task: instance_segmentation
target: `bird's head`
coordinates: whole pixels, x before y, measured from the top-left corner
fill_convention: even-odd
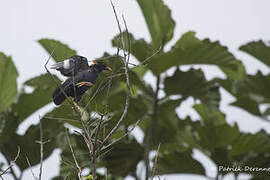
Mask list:
[[[112,71],[113,70],[109,67],[105,65],[101,62],[93,61],[94,65],[93,63],[92,67],[99,72],[103,71],[104,70]]]

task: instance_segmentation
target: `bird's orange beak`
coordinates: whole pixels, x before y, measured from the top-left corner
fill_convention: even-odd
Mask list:
[[[112,68],[108,67],[107,66],[107,70],[112,71]]]

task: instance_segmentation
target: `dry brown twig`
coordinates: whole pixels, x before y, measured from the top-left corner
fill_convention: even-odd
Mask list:
[[[12,168],[15,164],[15,163],[19,157],[20,153],[20,148],[18,145],[18,150],[16,155],[14,159],[15,160],[10,161],[10,163],[6,169],[2,172],[1,171],[0,178],[3,179],[3,177],[2,176],[7,173],[9,169],[13,169]]]
[[[82,170],[78,163],[77,158],[76,160],[76,156],[73,150],[70,140],[67,128],[66,130],[66,135],[68,142],[72,155],[73,158],[78,172],[78,176],[79,180],[82,180]]]
[[[26,157],[27,162],[33,177],[36,180],[41,180],[42,178],[43,161],[43,148],[44,144],[48,143],[49,141],[50,140],[44,141],[43,140],[43,131],[41,117],[40,120],[40,140],[35,142],[39,144],[40,144],[40,161],[39,176],[37,177],[34,173],[32,169],[32,166],[27,156]]]
[[[38,177],[36,177],[32,169],[32,166],[27,156],[26,157],[27,163],[30,169],[32,175],[35,180],[38,180]]]
[[[131,88],[129,77],[129,69],[128,65],[130,57],[130,52],[129,50],[127,54],[124,47],[123,49],[124,55],[125,67],[126,82],[127,92],[126,100],[124,110],[120,118],[117,123],[107,136],[106,136],[101,145],[99,149],[101,149],[104,145],[115,132],[116,132],[120,125],[122,121],[123,121],[127,114],[130,100],[130,86]],[[114,13],[118,26],[120,32],[120,36],[122,40],[122,45],[124,45],[123,42],[123,36],[119,21],[118,16],[117,16],[115,8],[111,0],[111,3]],[[123,19],[125,26],[127,33],[128,31],[128,30],[126,22],[123,15]],[[130,43],[129,41],[129,45],[128,49],[130,50]],[[128,38],[129,40],[129,35]],[[128,33],[127,34],[128,36]]]

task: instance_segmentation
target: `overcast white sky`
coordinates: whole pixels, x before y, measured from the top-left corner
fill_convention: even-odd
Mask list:
[[[111,40],[113,36],[117,34],[117,28],[109,0],[48,0],[44,1],[38,0],[10,0],[1,2],[0,11],[0,20],[1,24],[0,33],[0,51],[7,55],[11,55],[20,74],[18,81],[20,85],[27,79],[45,72],[43,65],[48,56],[46,52],[42,49],[36,41],[41,38],[53,38],[66,43],[80,54],[91,59],[101,56],[104,51],[114,52],[111,46]],[[171,45],[185,32],[191,30],[196,31],[199,38],[209,38],[212,40],[219,40],[223,45],[227,45],[231,51],[245,64],[248,72],[253,74],[259,69],[265,73],[269,73],[269,68],[260,63],[247,55],[237,50],[240,45],[252,40],[262,39],[266,40],[270,40],[270,31],[269,14],[270,0],[264,0],[257,1],[253,0],[221,0],[217,1],[211,0],[164,0],[172,11],[172,16],[176,22],[175,37],[167,48]],[[137,4],[135,0],[119,0],[114,2],[119,14],[124,14],[128,23],[129,29],[137,38],[144,38],[149,41],[150,37],[144,20]],[[222,90],[223,99],[221,108],[228,116],[229,123],[238,122],[242,131],[257,132],[261,127],[269,132],[269,124],[262,122],[251,115],[237,108],[226,106],[234,99]],[[58,173],[59,151],[56,151],[52,157],[46,162],[44,167],[46,174],[43,175],[44,180],[50,179]],[[192,99],[179,108],[180,116],[191,114],[196,118],[196,115],[193,110],[189,108],[192,103]],[[194,155],[202,160],[208,169],[207,173],[211,176],[215,176],[215,168],[198,153]],[[44,109],[37,113],[29,119],[21,129],[25,129],[34,121],[36,122],[37,114],[42,114],[54,106],[50,105]],[[204,68],[208,79],[214,76],[222,76],[222,73],[215,68]],[[199,177],[181,176],[182,180],[193,179],[204,179]],[[26,172],[23,179],[28,179],[32,178],[30,172]],[[166,179],[174,180],[179,178],[170,176]],[[149,81],[153,81],[152,76],[147,76]]]

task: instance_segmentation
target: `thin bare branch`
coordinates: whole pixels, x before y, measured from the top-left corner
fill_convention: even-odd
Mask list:
[[[150,171],[150,165],[149,154],[151,147],[152,142],[153,132],[157,124],[158,120],[158,110],[159,106],[158,105],[159,101],[158,94],[159,96],[160,84],[160,76],[158,76],[157,79],[156,84],[155,99],[153,107],[154,110],[151,122],[150,121],[149,129],[146,136],[145,154],[145,163],[146,171],[145,180],[148,180]]]
[[[135,128],[136,127],[137,127],[141,120],[138,120],[133,127],[129,130],[122,136],[108,145],[103,147],[101,151],[105,150],[105,149],[109,148],[113,145],[121,140],[130,134]]]
[[[26,155],[26,159],[29,167],[32,175],[35,180],[38,180],[38,177],[36,177],[32,169],[32,166],[27,156]]]
[[[44,116],[44,118],[54,120],[64,121],[77,122],[81,122],[78,120],[71,119],[63,118],[57,118],[46,116]]]
[[[160,48],[154,53],[150,56],[148,57],[144,60],[138,65],[136,66],[140,66],[147,65],[146,62],[147,64],[150,60],[151,59],[155,56],[161,52],[162,48],[162,46],[160,46]]]
[[[69,177],[70,175],[71,174],[67,174],[64,179],[64,180],[68,180]]]
[[[126,80],[127,94],[126,98],[125,107],[123,112],[119,120],[112,130],[110,132],[105,138],[102,143],[100,147],[104,147],[103,146],[115,132],[116,132],[120,125],[122,121],[123,121],[127,114],[130,100],[130,87],[129,73],[129,69],[128,65],[130,56],[129,51],[127,55],[125,52],[125,48],[123,48],[125,59],[124,58],[125,64],[125,70]],[[118,18],[116,13],[115,8],[111,0],[111,4],[115,15],[116,21],[117,19],[118,26],[120,33],[121,38],[123,39],[123,37],[121,29]],[[128,32],[128,30],[124,17],[123,18],[123,19],[125,23],[125,27],[127,32]],[[129,43],[128,43],[129,45],[131,44]],[[130,47],[127,48],[130,49]],[[128,33],[127,34],[128,36]]]
[[[100,130],[104,115],[102,113],[100,120],[96,131],[94,143],[93,148],[93,150],[92,157],[93,155],[92,160],[93,167],[92,170],[93,170],[92,174],[95,180],[96,174],[96,160],[97,152],[96,152],[98,144],[97,145],[98,141],[98,138]]]
[[[157,169],[157,165],[159,153],[161,144],[158,145],[157,153],[155,159],[154,164],[152,168],[151,180],[153,180]]]
[[[118,28],[120,35],[119,40],[118,41],[120,42],[118,42],[121,47],[121,44],[123,48],[124,43],[123,42],[123,38],[121,38],[122,34],[122,32],[119,20],[116,12],[115,7],[112,1],[113,0],[110,0],[111,6],[112,6],[115,17],[118,27]],[[119,55],[120,49],[118,45],[117,52],[116,54]]]
[[[105,83],[103,86],[103,80],[98,87],[94,94],[88,102],[84,107],[84,109],[88,107],[88,106],[100,91],[104,89],[108,84],[109,83]]]
[[[2,178],[3,175],[6,174],[9,169],[14,173],[12,174],[15,179],[18,179],[15,174],[12,168],[15,164],[15,163],[19,157],[20,153],[20,148],[18,145],[18,148],[16,156],[15,156],[14,160],[10,161],[9,165],[2,173],[1,171],[0,177]]]
[[[54,52],[58,45],[56,45],[51,53],[44,66],[45,68],[46,69],[47,69],[47,65],[49,62],[49,61],[54,53]]]
[[[43,131],[42,126],[42,122],[40,119],[40,169],[39,176],[39,180],[41,180],[42,174],[43,160],[43,143],[44,145],[43,140]]]
[[[74,160],[76,166],[78,171],[78,176],[79,180],[82,180],[82,170],[78,163],[74,152],[70,141],[69,135],[67,129],[66,130],[66,135],[70,149]]]

